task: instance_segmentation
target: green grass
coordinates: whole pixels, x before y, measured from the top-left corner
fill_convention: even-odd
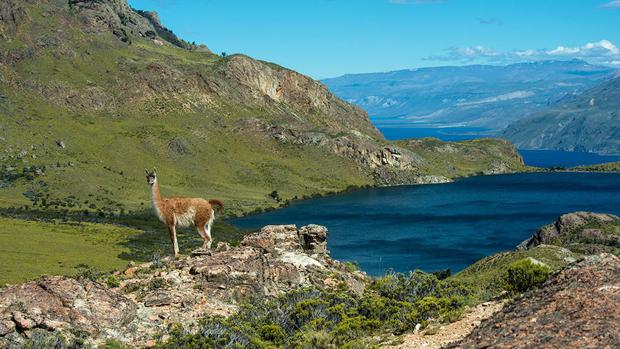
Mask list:
[[[129,261],[146,262],[158,257],[171,255],[171,247],[166,228],[154,217],[150,219],[142,217],[129,217],[123,222],[131,226],[121,226],[113,224],[52,220],[38,221],[15,218],[0,218],[0,285],[17,283],[34,279],[43,275],[73,275],[86,265],[101,272],[108,272],[126,267]],[[244,233],[220,221],[216,221],[213,228],[214,242],[225,241],[235,244]],[[179,229],[178,239],[182,254],[188,254],[192,250],[202,245],[202,241],[193,228]]]
[[[0,284],[22,282],[43,275],[71,275],[75,273],[78,265],[83,264],[105,271],[121,268],[127,265],[128,260],[121,257],[129,254],[132,250],[125,244],[132,238],[141,233],[134,229],[120,227],[104,224],[80,223],[38,222],[1,218],[0,225],[4,228],[0,230],[0,274]]]

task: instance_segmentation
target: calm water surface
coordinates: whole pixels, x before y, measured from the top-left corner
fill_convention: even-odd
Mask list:
[[[373,275],[383,274],[389,267],[401,272],[416,269],[431,271],[449,268],[456,272],[479,259],[499,251],[514,249],[517,244],[531,235],[537,227],[551,222],[561,214],[581,210],[620,214],[620,174],[590,173],[531,173],[524,174],[475,177],[447,184],[408,186],[368,189],[330,197],[297,202],[287,208],[262,214],[236,219],[232,223],[240,227],[255,228],[270,224],[293,224],[302,225],[313,223],[327,226],[330,232],[328,244],[334,259],[357,261],[362,269]]]

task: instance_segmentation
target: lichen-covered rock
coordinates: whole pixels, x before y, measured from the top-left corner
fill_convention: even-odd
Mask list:
[[[17,330],[23,332],[39,328],[49,330],[54,330],[64,328],[70,328],[82,331],[91,336],[95,337],[108,330],[119,330],[135,318],[137,305],[131,300],[106,288],[100,284],[88,281],[80,281],[65,277],[58,276],[43,278],[37,281],[11,286],[0,292],[0,337],[4,337]],[[0,341],[0,347],[4,347],[2,341]]]
[[[217,249],[204,253],[198,253],[181,260],[165,259],[159,264],[150,263],[130,267],[118,276],[122,278],[120,287],[109,289],[98,283],[61,277],[54,277],[10,287],[0,293],[0,347],[9,342],[16,343],[21,337],[18,333],[38,328],[63,331],[74,329],[85,331],[96,344],[104,343],[106,339],[113,339],[133,345],[143,346],[158,333],[166,331],[169,325],[177,323],[190,327],[206,315],[228,315],[235,311],[239,301],[251,296],[274,296],[299,287],[336,287],[342,283],[356,292],[363,292],[368,278],[361,272],[347,272],[342,264],[329,258],[326,243],[328,232],[324,226],[310,225],[298,228],[294,225],[271,225],[245,237],[237,248],[220,243]]]

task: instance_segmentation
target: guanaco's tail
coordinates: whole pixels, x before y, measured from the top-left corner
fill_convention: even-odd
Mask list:
[[[219,206],[218,212],[220,212],[224,209],[224,205],[221,201],[216,199],[208,200],[208,201],[211,205],[218,206]]]

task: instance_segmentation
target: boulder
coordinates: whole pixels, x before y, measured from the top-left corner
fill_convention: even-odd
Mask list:
[[[7,287],[0,295],[0,334],[5,335],[16,330],[23,331],[39,328],[53,330],[66,326],[82,331],[95,337],[104,329],[119,329],[134,319],[136,312],[136,304],[125,297],[107,289],[102,285],[88,281],[75,279],[59,276],[43,278],[37,281]]]

